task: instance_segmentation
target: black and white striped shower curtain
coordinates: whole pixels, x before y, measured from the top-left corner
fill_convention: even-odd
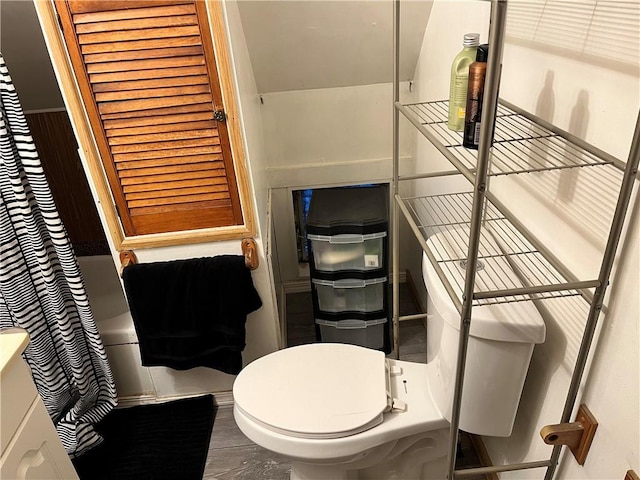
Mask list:
[[[30,343],[25,352],[25,359],[30,367],[34,381],[68,453],[74,458],[102,441],[92,426],[105,416],[116,404],[115,386],[104,348],[95,324],[77,262],[56,208],[13,84],[1,53],[0,55],[0,327],[22,327],[29,333]]]

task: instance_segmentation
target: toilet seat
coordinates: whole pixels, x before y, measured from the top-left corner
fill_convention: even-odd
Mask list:
[[[252,420],[270,431],[292,437],[311,439],[332,439],[345,437],[366,431],[382,423],[383,413],[392,409],[393,401],[389,393],[388,366],[383,352],[345,344],[318,343],[284,349],[261,358],[248,365],[236,379],[233,389],[235,407]]]

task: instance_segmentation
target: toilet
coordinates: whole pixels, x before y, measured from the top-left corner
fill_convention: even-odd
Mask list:
[[[242,432],[256,444],[292,459],[291,480],[404,479],[441,480],[446,477],[449,434],[459,333],[459,315],[428,259],[423,257],[423,272],[428,293],[427,364],[387,359],[383,352],[353,345],[334,343],[320,343],[287,348],[258,359],[246,366],[237,377],[233,387],[235,420]],[[531,301],[473,307],[459,428],[470,433],[493,436],[510,436],[534,345],[545,340],[545,324]],[[449,230],[430,237],[432,251],[442,252],[443,245],[449,258],[465,258],[455,240],[460,231]],[[458,274],[464,275],[464,264],[446,274],[452,282]],[[517,281],[516,273],[499,263],[499,271]],[[480,286],[492,269],[486,268],[476,273]],[[507,262],[499,257],[490,257],[483,262]]]

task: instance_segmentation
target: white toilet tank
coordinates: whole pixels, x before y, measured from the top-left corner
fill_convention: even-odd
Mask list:
[[[545,342],[545,323],[531,301],[473,306],[459,428],[470,433],[493,436],[509,436],[512,430],[525,379],[535,343]],[[447,420],[451,421],[451,415],[459,337],[460,316],[425,253],[423,259],[423,273],[428,293],[427,350],[427,361],[435,366],[430,371],[430,388],[436,404]],[[468,234],[460,230],[454,229],[431,236],[427,242],[437,257],[445,255],[458,259],[465,258],[467,253],[458,246],[462,238],[468,240]],[[496,262],[495,271],[501,272],[501,277],[509,276],[518,286],[522,285],[504,257],[497,256],[481,259],[487,268],[487,262]],[[466,266],[459,262],[454,264],[455,271],[446,274],[452,284],[462,286]],[[490,275],[491,267],[476,271],[476,285],[483,283],[483,277]]]

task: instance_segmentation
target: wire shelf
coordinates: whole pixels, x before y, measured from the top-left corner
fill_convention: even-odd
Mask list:
[[[586,151],[560,135],[549,130],[504,105],[499,105],[497,110],[495,130],[491,153],[491,166],[489,175],[494,176],[611,164],[611,159],[605,159]],[[415,120],[424,126],[440,143],[457,157],[469,171],[474,172],[477,161],[477,151],[462,146],[462,132],[450,131],[447,125],[448,101],[435,101],[404,105],[408,115],[413,115]]]
[[[569,283],[551,264],[491,203],[487,202],[480,238],[473,305],[485,305],[581,295],[577,289],[568,287]],[[445,276],[442,280],[448,282],[461,302],[464,289],[471,220],[472,192],[458,193],[406,198],[402,200]]]

